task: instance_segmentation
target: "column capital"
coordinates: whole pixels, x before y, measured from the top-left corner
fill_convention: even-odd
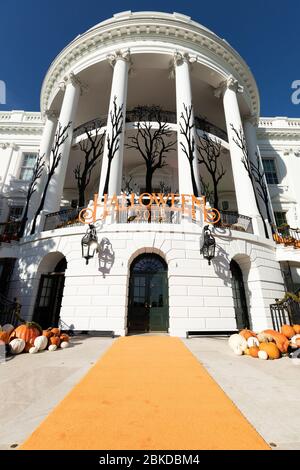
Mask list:
[[[195,55],[190,54],[186,52],[176,50],[173,54],[173,57],[170,64],[169,71],[169,78],[174,79],[175,77],[175,70],[176,66],[179,66],[183,64],[183,63],[192,64],[196,62],[197,62],[197,56]]]
[[[52,110],[48,109],[44,112],[44,118],[45,118],[49,119],[54,120],[58,119],[59,115],[59,114],[56,110]]]
[[[114,67],[117,61],[118,60],[122,60],[126,62],[131,63],[131,58],[130,49],[118,49],[113,52],[107,55],[106,58],[112,67]]]
[[[255,114],[249,114],[244,117],[244,123],[248,122],[249,123],[253,125],[254,127],[258,127],[259,121],[259,117]]]
[[[74,72],[71,72],[63,78],[62,82],[59,83],[59,88],[64,91],[65,91],[67,85],[71,83],[74,87],[79,87],[81,95],[83,94],[83,92],[88,90],[88,86],[84,83],[78,78],[78,75],[75,75]]]
[[[10,148],[10,144],[6,142],[7,143],[0,143],[0,149],[4,150],[8,148],[9,146]]]
[[[244,89],[244,87],[240,85],[237,79],[235,79],[231,74],[227,79],[221,82],[219,86],[220,87],[215,88],[214,93],[215,97],[220,98],[224,93],[227,89],[233,90],[236,93],[243,93]]]
[[[19,146],[17,144],[13,143],[9,143],[9,147],[13,150],[19,150]]]

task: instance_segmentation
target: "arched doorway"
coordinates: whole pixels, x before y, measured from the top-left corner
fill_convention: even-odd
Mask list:
[[[168,270],[166,262],[159,256],[155,254],[144,254],[137,257],[132,263],[130,269],[129,297],[128,308],[128,333],[149,332],[161,331],[168,332],[169,322],[168,289]]]
[[[230,264],[230,268],[232,276],[232,286],[234,305],[236,319],[237,325],[237,329],[250,328],[250,324],[247,303],[244,284],[243,275],[240,267],[236,261],[231,260]]]
[[[41,275],[35,308],[33,320],[39,324],[44,329],[45,329],[51,326],[53,327],[58,326],[61,304],[63,293],[65,278],[65,271],[67,267],[67,262],[64,256],[55,266],[53,272]]]

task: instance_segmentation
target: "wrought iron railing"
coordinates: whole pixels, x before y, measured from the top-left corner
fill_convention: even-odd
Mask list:
[[[78,219],[78,216],[82,208],[66,208],[54,213],[47,214],[45,218],[44,231],[57,229],[66,227],[68,226],[81,225]]]
[[[276,243],[278,244],[282,244],[286,246],[291,246],[295,248],[300,248],[300,229],[291,228],[289,225],[283,225],[278,227],[274,226],[273,225],[274,230],[273,237]]]
[[[195,117],[195,124],[196,128],[208,133],[210,133],[223,140],[228,142],[228,138],[227,134],[224,130],[213,124],[199,117]],[[156,121],[157,113],[150,108],[145,107],[142,112],[139,109],[139,112],[133,109],[126,112],[126,122],[136,122],[140,120],[152,122],[151,121]],[[81,125],[74,129],[73,136],[75,138],[83,134],[86,130],[89,131],[102,126],[106,126],[108,115],[101,115],[101,116],[87,122]],[[163,123],[164,122],[176,124],[177,120],[177,116],[175,112],[169,111],[160,111],[160,118]]]
[[[171,208],[167,206],[161,207],[154,207],[144,208],[140,206],[134,206],[127,209],[116,212],[116,216],[115,221],[118,223],[148,223],[171,224],[180,224],[182,219],[182,212]]]
[[[233,230],[250,233],[253,233],[253,229],[252,220],[250,217],[243,215],[236,213],[238,212],[230,211],[220,211],[220,223],[217,225],[219,226]]]
[[[285,300],[281,301],[276,298],[276,303],[270,304],[270,310],[273,328],[278,331],[280,331],[281,326],[285,324],[300,324],[300,303],[295,300],[291,297],[289,297]],[[300,289],[294,294],[299,297]]]
[[[13,222],[0,223],[0,243],[3,242],[10,243],[11,241],[15,241],[19,240],[19,232],[21,225],[21,221],[11,221]]]
[[[16,326],[20,323],[22,323],[25,321],[21,318],[20,314],[21,310],[21,304],[15,299],[11,301],[1,294],[0,295],[0,325],[3,325],[8,323],[14,325],[12,326]]]

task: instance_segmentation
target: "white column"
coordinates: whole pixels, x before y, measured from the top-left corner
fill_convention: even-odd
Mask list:
[[[246,143],[247,145],[250,162],[257,166],[257,159],[258,157],[260,167],[263,171],[263,166],[260,151],[257,142],[257,136],[256,131],[258,123],[258,120],[256,116],[247,116],[244,122],[244,130]],[[269,210],[272,221],[274,224],[274,217],[272,205],[267,182],[264,175],[264,181],[268,192],[269,204]],[[264,202],[258,195],[258,201],[260,205],[262,212],[264,215],[265,219],[267,219],[267,213]]]
[[[3,201],[0,201],[1,211],[1,215],[0,222],[6,222],[8,215],[9,211],[8,202],[8,197],[5,197],[5,193],[9,190],[9,183],[8,179],[9,174],[9,170],[13,171],[12,163],[12,159],[14,152],[14,150],[18,150],[18,147],[13,143],[6,143],[0,145],[0,147],[3,151],[3,157],[1,159],[2,166],[1,167],[1,192],[0,197]],[[13,175],[10,175],[9,180],[10,178]],[[4,155],[5,151],[6,155]],[[15,162],[14,165],[15,167]]]
[[[223,85],[223,101],[225,116],[231,158],[231,162],[238,210],[238,212],[242,215],[248,216],[252,218],[254,233],[263,236],[263,230],[260,215],[257,206],[251,181],[242,161],[243,159],[243,152],[235,142],[236,136],[232,126],[239,132],[243,130],[237,97],[237,93],[243,91],[242,87],[240,87],[236,79],[229,77],[227,81]]]
[[[101,171],[99,189],[99,196],[102,196],[105,191],[108,195],[120,194],[121,190],[123,164],[124,142],[125,127],[128,77],[130,58],[130,50],[117,50],[112,54],[108,55],[107,58],[113,68],[113,73],[107,124],[106,136]],[[110,164],[109,161],[108,154],[109,152],[107,138],[109,136],[111,140],[113,129],[111,119],[111,115],[114,111],[114,100],[116,99],[117,110],[122,107],[123,118],[122,127],[122,131],[118,138],[118,149],[115,153]],[[107,179],[107,174],[109,170],[109,178],[108,191],[105,187]]]
[[[59,211],[62,196],[69,157],[73,136],[73,132],[77,109],[82,86],[80,82],[72,72],[66,81],[65,92],[58,122],[61,126],[62,129],[70,123],[71,124],[67,131],[67,138],[60,148],[61,158],[58,167],[57,167],[49,185],[44,207],[43,212],[48,213]]]
[[[45,113],[46,119],[42,137],[40,145],[39,154],[44,155],[44,159],[45,165],[43,173],[37,184],[37,188],[32,197],[30,202],[30,206],[28,212],[28,218],[27,226],[25,232],[27,234],[29,234],[32,221],[38,207],[46,181],[46,165],[49,164],[51,151],[57,126],[57,122],[58,114],[54,111],[47,110]]]
[[[184,147],[187,151],[187,142],[184,136],[180,132],[180,123],[184,124],[183,121],[182,115],[187,116],[184,107],[185,105],[189,110],[192,106],[192,96],[190,74],[190,63],[195,62],[196,58],[185,53],[176,52],[174,55],[175,79],[176,83],[176,103],[177,115],[178,137],[177,141],[178,155],[178,168],[179,190],[179,194],[194,194],[194,188],[191,169],[189,161],[182,147]],[[191,130],[191,139],[194,139],[194,158],[192,164],[194,180],[197,190],[199,196],[201,192],[199,174],[197,156],[196,145],[197,141],[196,136],[196,129],[194,126]],[[192,107],[190,123],[194,124],[194,111]]]

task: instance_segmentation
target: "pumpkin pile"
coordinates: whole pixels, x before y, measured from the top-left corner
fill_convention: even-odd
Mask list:
[[[236,355],[248,355],[254,358],[257,358],[265,360],[269,359],[273,360],[278,359],[283,355],[287,354],[292,351],[298,349],[300,350],[300,325],[282,325],[281,332],[276,331],[271,329],[267,329],[257,334],[251,330],[245,329],[241,330],[238,334],[231,335],[228,342],[229,346]]]
[[[15,354],[19,354],[23,352],[28,352],[32,354],[48,349],[50,351],[54,351],[59,348],[64,349],[69,346],[69,336],[61,331],[59,328],[48,328],[47,330],[43,330],[36,322],[27,322],[15,328],[10,324],[6,324],[0,327],[0,344],[5,345],[8,353]]]

